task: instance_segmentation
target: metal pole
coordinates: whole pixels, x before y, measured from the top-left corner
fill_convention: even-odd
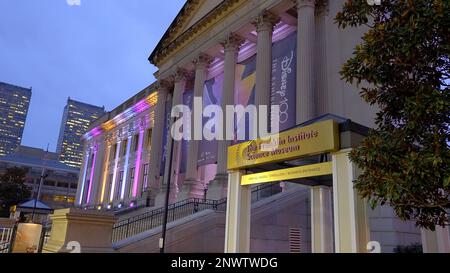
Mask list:
[[[165,168],[163,180],[167,185],[166,194],[165,199],[164,214],[162,229],[162,235],[159,242],[160,249],[160,253],[164,253],[165,249],[165,242],[167,225],[168,215],[168,211],[170,191],[171,175],[172,163],[173,145],[174,141],[171,135],[171,129],[172,125],[175,121],[175,118],[171,120],[170,125],[168,129],[167,136],[168,139],[167,144],[168,146],[166,151],[166,155]]]
[[[35,212],[37,204],[37,202],[40,197],[42,184],[45,177],[45,167],[48,154],[49,145],[48,143],[46,153],[44,154],[42,168],[39,185],[38,186],[38,191],[36,197],[34,201],[34,204],[32,212],[31,222],[34,222]]]

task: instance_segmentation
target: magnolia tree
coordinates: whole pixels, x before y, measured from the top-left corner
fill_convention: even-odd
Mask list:
[[[414,220],[418,226],[433,230],[437,225],[444,226],[448,221],[450,186],[450,92],[449,88],[450,66],[449,58],[450,48],[450,0],[382,0],[379,5],[373,5],[364,0],[348,0],[335,20],[341,28],[366,26],[368,30],[363,37],[363,42],[355,48],[354,55],[343,66],[341,73],[346,81],[370,87],[361,88],[361,96],[367,103],[377,106],[379,110],[376,116],[376,125],[358,148],[352,151],[350,158],[363,172],[355,182],[355,187],[362,196],[368,198],[372,207],[387,204],[393,207],[397,215],[404,220]]]

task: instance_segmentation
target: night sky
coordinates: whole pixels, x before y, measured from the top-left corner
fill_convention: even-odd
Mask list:
[[[181,0],[158,1],[154,0],[81,0],[79,5],[68,5],[68,2],[75,2],[79,0],[0,0],[0,81],[33,89],[30,107],[26,123],[22,145],[45,148],[49,142],[51,151],[55,151],[63,109],[69,96],[76,100],[112,109],[147,86],[154,81],[153,74],[157,69],[148,62],[147,58],[183,5],[185,1]]]

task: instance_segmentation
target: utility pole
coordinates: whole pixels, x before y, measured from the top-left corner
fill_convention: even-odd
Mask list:
[[[44,180],[48,175],[45,174],[45,169],[48,153],[49,147],[49,143],[47,146],[47,149],[44,155],[43,159],[42,168],[39,185],[38,184],[38,189],[36,197],[34,201],[34,204],[32,212],[31,222],[34,222],[36,206],[37,206],[37,203],[40,197],[42,185]]]

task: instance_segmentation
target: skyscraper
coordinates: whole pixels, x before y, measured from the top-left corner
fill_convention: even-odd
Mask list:
[[[31,89],[20,87],[5,83],[0,82],[0,155],[5,155],[13,153],[17,149],[21,142],[26,119],[29,107],[32,92]]]
[[[83,151],[83,142],[82,137],[87,131],[91,123],[100,117],[105,113],[104,107],[100,107],[73,100],[69,97],[66,105],[64,109],[60,130],[57,146],[57,153],[60,155],[59,160],[67,165],[79,168],[81,164]]]

